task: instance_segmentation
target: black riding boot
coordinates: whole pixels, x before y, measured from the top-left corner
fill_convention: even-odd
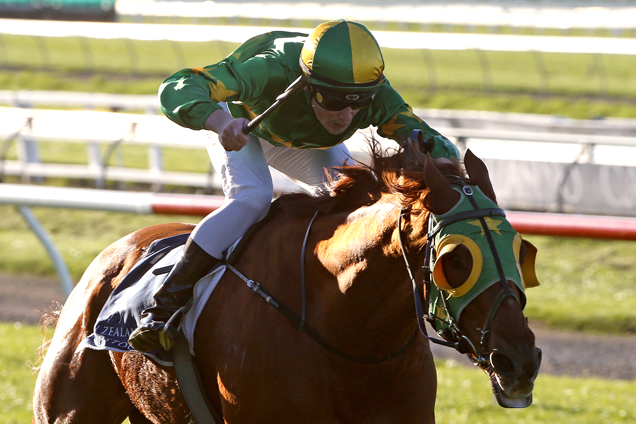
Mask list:
[[[129,344],[135,349],[141,352],[147,352],[153,349],[162,348],[169,351],[174,345],[174,336],[176,329],[165,325],[175,312],[185,305],[192,296],[195,283],[201,278],[206,275],[219,260],[209,255],[190,238],[186,243],[181,259],[174,266],[162,286],[154,296],[154,305],[142,312],[140,326],[129,336]]]

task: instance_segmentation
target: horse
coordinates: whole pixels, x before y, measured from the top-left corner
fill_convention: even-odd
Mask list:
[[[314,196],[298,193],[284,194],[274,201],[266,223],[253,234],[233,266],[239,273],[226,271],[198,319],[193,349],[204,389],[213,410],[228,424],[289,423],[434,423],[437,377],[430,341],[448,345],[467,355],[486,372],[496,398],[503,407],[528,407],[542,355],[522,310],[525,303],[524,286],[500,272],[508,264],[525,275],[534,268],[531,245],[525,241],[495,246],[496,251],[479,253],[484,257],[499,252],[499,265],[482,258],[483,270],[495,269],[495,278],[462,307],[461,315],[454,308],[455,296],[474,275],[477,259],[468,242],[438,248],[432,241],[445,228],[470,218],[487,226],[474,228],[489,236],[497,230],[489,220],[505,221],[496,207],[496,199],[485,164],[468,150],[463,169],[457,164],[436,167],[430,158],[408,148],[389,155],[374,146],[372,165],[350,165],[338,169],[325,194]],[[131,423],[190,423],[191,416],[175,378],[174,368],[162,366],[134,350],[126,353],[77,348],[92,331],[97,315],[111,293],[154,240],[193,231],[193,224],[167,223],[140,229],[113,243],[94,259],[64,305],[38,375],[33,401],[34,423],[121,423],[127,416]],[[454,213],[463,192],[482,192],[489,207]],[[283,314],[247,287],[241,276],[267,291],[290,312]],[[430,337],[421,326],[426,315],[443,338]]]

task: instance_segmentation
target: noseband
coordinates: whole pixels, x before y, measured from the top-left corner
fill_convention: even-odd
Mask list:
[[[486,217],[505,217],[504,209],[497,208],[480,208],[473,197],[473,189],[465,183],[462,179],[458,179],[461,185],[462,190],[471,203],[473,210],[456,213],[443,219],[433,227],[434,221],[430,213],[425,254],[424,270],[425,302],[429,304],[432,284],[432,266],[436,260],[433,242],[434,238],[444,227],[457,222],[470,219],[478,219],[485,235],[497,269],[502,285],[502,289],[492,306],[483,326],[480,330],[481,334],[479,350],[461,330],[449,307],[446,297],[442,293],[443,306],[448,319],[447,323],[449,330],[443,333],[445,340],[428,336],[425,327],[425,319],[432,325],[436,322],[444,322],[441,318],[429,311],[424,313],[422,302],[410,262],[407,256],[404,241],[405,236],[401,221],[409,216],[406,210],[402,211],[398,217],[399,240],[408,273],[412,282],[418,326],[422,335],[434,343],[453,348],[459,352],[468,356],[474,364],[484,368],[488,366],[490,360],[484,356],[493,321],[504,300],[508,298],[514,298],[523,309],[522,303],[513,292],[508,285],[501,261],[489,228],[485,220]]]

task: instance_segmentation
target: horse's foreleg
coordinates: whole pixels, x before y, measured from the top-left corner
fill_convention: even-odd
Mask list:
[[[119,424],[127,417],[133,407],[113,366],[108,352],[88,349],[77,349],[81,342],[92,330],[96,314],[100,309],[112,289],[105,278],[90,280],[85,278],[77,285],[60,314],[52,340],[42,364],[36,383],[33,404],[34,423],[76,423]]]
[[[87,423],[120,424],[129,414],[133,408],[116,373],[111,364],[108,352],[85,349],[77,351],[51,348],[46,357],[39,374],[35,390],[33,407],[34,423]]]
[[[190,413],[177,384],[173,369],[160,366],[151,361],[138,352],[131,352],[123,353],[111,352],[111,356],[120,380],[125,388],[128,395],[136,409],[131,417],[131,424],[152,422],[159,423],[184,424],[190,422]],[[142,416],[146,417],[146,422]]]

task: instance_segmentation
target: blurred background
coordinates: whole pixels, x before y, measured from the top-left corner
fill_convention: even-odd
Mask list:
[[[242,40],[277,27],[310,32],[320,22],[337,18],[361,21],[375,33],[385,54],[387,78],[429,124],[456,142],[460,149],[470,148],[486,160],[496,179],[495,185],[504,208],[630,216],[636,215],[635,143],[636,93],[636,5],[628,1],[468,1],[460,2],[406,1],[297,2],[117,0],[87,1],[18,1],[0,0],[0,16],[19,19],[3,19],[0,23],[0,104],[20,109],[4,109],[3,125],[0,129],[0,177],[18,176],[22,180],[39,180],[43,177],[73,178],[79,170],[62,169],[59,162],[76,165],[81,153],[62,154],[62,146],[38,142],[62,137],[44,122],[47,118],[60,129],[62,117],[32,116],[24,108],[80,107],[84,109],[157,114],[156,90],[163,79],[181,68],[206,66],[228,55]],[[86,130],[100,134],[87,146],[72,145],[72,149],[83,150],[89,177],[101,188],[107,183],[95,170],[110,165],[109,176],[121,183],[150,183],[139,171],[122,169],[143,162],[155,171],[152,181],[156,190],[161,184],[186,183],[168,172],[194,169],[155,146],[142,160],[124,152],[127,146],[157,144],[198,145],[193,132],[165,129],[167,121],[158,124],[138,122],[133,135],[131,125],[122,118],[85,114],[86,125],[74,121],[72,132]],[[213,179],[194,175],[187,185],[211,192],[216,189]],[[101,119],[118,119],[118,123],[108,124],[109,134],[91,127],[89,115]],[[196,170],[207,172],[207,163],[203,159]],[[534,179],[509,177],[514,175],[534,175]],[[294,189],[281,180],[280,189]]]
[[[439,352],[438,421],[448,423],[636,422],[636,282],[636,42],[636,0],[603,0],[323,1],[0,0],[0,338],[0,422],[28,422],[34,375],[27,367],[35,362],[35,347],[42,341],[35,323],[50,300],[63,301],[92,259],[111,242],[140,227],[174,220],[197,222],[200,218],[186,209],[221,194],[202,142],[215,135],[181,129],[160,114],[156,93],[161,81],[183,67],[200,67],[217,62],[251,36],[276,28],[309,32],[321,22],[343,18],[365,23],[382,46],[389,81],[422,118],[463,150],[469,148],[486,162],[501,206],[511,212],[532,212],[537,226],[565,216],[572,222],[592,222],[594,233],[533,234],[526,237],[539,247],[538,273],[542,286],[529,292],[527,312],[543,347],[545,376],[538,378],[534,406],[524,411],[503,411],[493,405],[482,376],[460,366],[462,359]],[[158,197],[187,206],[176,217],[153,213],[152,202]],[[374,130],[361,131],[347,144],[357,159],[365,161],[364,141]],[[297,189],[277,173],[273,173],[277,193]]]

